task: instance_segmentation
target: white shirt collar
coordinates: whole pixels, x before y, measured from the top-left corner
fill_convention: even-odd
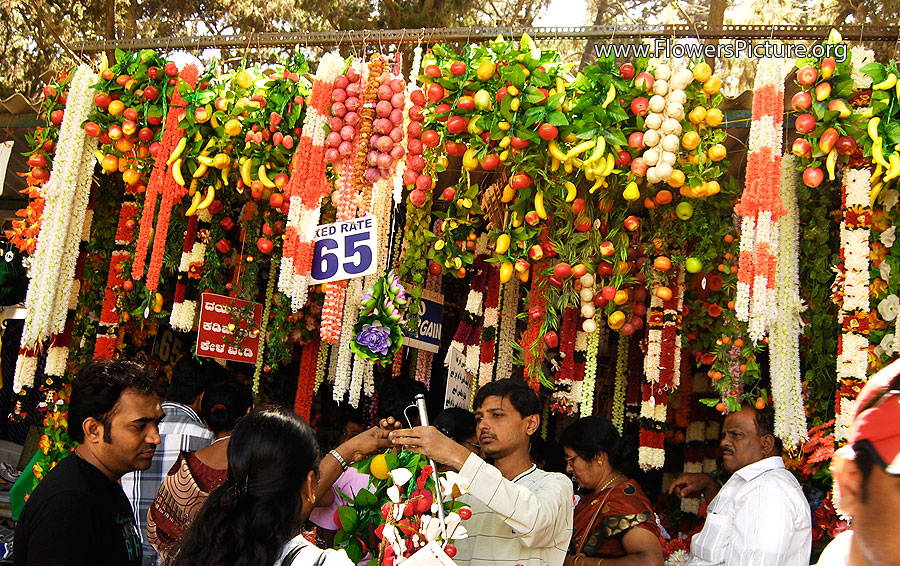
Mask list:
[[[785,469],[784,461],[781,456],[773,456],[757,461],[742,468],[734,473],[749,483],[763,473],[769,471],[776,469]]]

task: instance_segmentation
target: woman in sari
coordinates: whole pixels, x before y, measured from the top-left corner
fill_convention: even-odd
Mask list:
[[[224,483],[227,477],[227,449],[232,430],[239,418],[247,414],[252,405],[252,393],[249,387],[235,381],[229,380],[213,384],[204,394],[201,403],[201,416],[217,439],[210,445],[195,452],[181,452],[178,459],[164,480],[148,514],[147,530],[149,543],[158,551],[162,565],[166,564],[169,558],[168,553],[175,547],[211,492]]]
[[[623,473],[624,445],[614,426],[604,417],[592,416],[580,419],[563,432],[560,442],[566,452],[567,472],[573,475],[583,494],[576,508],[573,522],[574,533],[564,566],[638,566],[663,566],[663,561],[659,528],[649,500],[638,484]]]

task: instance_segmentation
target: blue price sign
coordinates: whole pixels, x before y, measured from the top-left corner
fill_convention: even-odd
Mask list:
[[[369,216],[325,225],[317,227],[314,239],[315,243],[313,262],[310,278],[312,283],[316,284],[365,276],[376,272],[376,255],[377,229],[375,217]]]
[[[419,305],[419,317],[417,331],[413,334],[406,334],[405,342],[407,346],[432,352],[438,352],[441,342],[443,307],[443,295],[423,289],[422,299]]]

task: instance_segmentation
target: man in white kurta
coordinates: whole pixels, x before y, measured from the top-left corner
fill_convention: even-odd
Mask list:
[[[391,442],[453,467],[468,481],[468,494],[464,499],[473,509],[473,517],[464,523],[469,537],[455,542],[459,553],[453,558],[460,566],[517,566],[562,566],[572,534],[573,506],[573,488],[571,480],[563,474],[544,472],[531,463],[529,452],[530,437],[540,428],[540,405],[536,396],[522,380],[507,379],[493,382],[478,390],[474,404],[479,442],[484,456],[493,459],[493,466],[430,426],[391,432]]]
[[[723,426],[722,450],[724,468],[733,475],[721,488],[710,476],[703,474],[685,474],[674,481],[669,491],[681,496],[700,491],[710,501],[704,529],[692,538],[689,566],[808,566],[811,546],[811,515],[809,506],[798,481],[785,467],[781,455],[781,443],[774,435],[774,414],[770,408],[759,410],[746,406],[740,411],[728,415]]]

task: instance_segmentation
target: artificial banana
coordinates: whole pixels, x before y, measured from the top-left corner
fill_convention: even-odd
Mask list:
[[[182,137],[179,141],[172,153],[167,161],[167,165],[171,165],[175,163],[179,159],[187,144],[187,137]]]
[[[190,206],[185,213],[185,216],[188,217],[192,216],[196,213],[197,209],[202,200],[202,194],[200,191],[196,191],[193,196],[191,205]]]

